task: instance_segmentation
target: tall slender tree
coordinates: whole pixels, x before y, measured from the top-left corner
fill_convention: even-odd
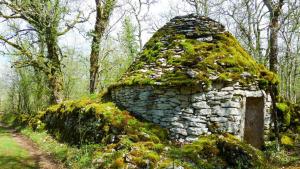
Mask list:
[[[129,62],[131,63],[136,56],[138,52],[139,49],[136,37],[134,33],[135,32],[135,28],[131,21],[129,17],[126,17],[123,23],[123,27],[122,38],[121,36],[122,43],[128,56]]]
[[[95,93],[97,88],[97,84],[99,77],[99,72],[100,62],[99,64],[100,56],[100,46],[101,40],[109,23],[109,20],[116,3],[116,0],[95,0],[96,8],[96,20],[92,34],[91,54],[90,55],[90,85],[89,89],[91,94]]]
[[[278,58],[278,36],[280,28],[280,17],[282,14],[282,9],[284,4],[284,0],[278,0],[278,2],[275,2],[271,0],[264,0],[264,4],[267,6],[270,16],[269,29],[270,27],[269,44],[270,49],[269,56],[269,67],[271,71],[277,74],[279,69]],[[277,146],[277,150],[279,151],[280,149],[279,138],[278,117],[276,104],[277,100],[278,92],[278,85],[276,84],[270,84],[270,92],[272,100],[272,112],[275,130]]]
[[[146,21],[150,20],[149,17],[149,11],[152,5],[156,4],[157,2],[157,0],[126,0],[126,4],[128,4],[129,8],[129,12],[134,19],[134,21],[136,25],[136,34],[138,41],[139,47],[139,51],[141,51],[143,47],[143,34],[146,30],[144,26]]]

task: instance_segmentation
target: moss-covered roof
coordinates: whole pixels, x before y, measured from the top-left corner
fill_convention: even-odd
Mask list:
[[[224,26],[217,22],[207,17],[197,16],[193,14],[174,18],[154,34],[152,38],[147,42],[143,50],[128,71],[123,77],[119,84],[131,85],[136,84],[177,85],[181,85],[210,84],[215,81],[228,82],[241,82],[245,84],[250,82],[259,81],[265,84],[270,82],[274,83],[278,82],[276,76],[262,65],[258,64],[241,46],[238,41],[234,38],[232,34],[225,30]]]

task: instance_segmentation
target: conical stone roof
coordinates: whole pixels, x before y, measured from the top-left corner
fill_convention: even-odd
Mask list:
[[[207,86],[215,82],[229,82],[227,83],[240,82],[246,85],[253,82],[258,82],[265,85],[269,83],[276,83],[277,79],[275,75],[268,70],[262,65],[258,64],[241,46],[237,40],[226,30],[223,25],[207,17],[199,16],[191,14],[190,15],[175,17],[169,22],[155,33],[151,39],[147,42],[143,50],[119,83],[125,85],[135,85],[137,84],[144,85],[148,84],[153,85],[196,85],[201,84]]]

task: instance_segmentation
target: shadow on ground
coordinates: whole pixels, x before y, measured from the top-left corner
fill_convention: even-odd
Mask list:
[[[27,162],[33,160],[29,158],[22,158],[10,156],[0,156],[0,168],[3,169],[34,169],[38,168],[34,166],[36,166],[36,164],[30,163]]]
[[[0,125],[0,168],[3,169],[35,169],[37,165],[34,159],[32,159],[28,151],[21,147],[14,139],[11,132],[10,133],[9,129],[4,127]]]

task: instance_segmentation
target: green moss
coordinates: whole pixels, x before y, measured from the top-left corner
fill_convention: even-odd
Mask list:
[[[276,106],[281,112],[284,112],[289,111],[289,106],[285,103],[277,103]]]
[[[125,166],[124,159],[122,157],[118,157],[120,158],[117,158],[114,162],[112,166],[112,168],[121,169],[125,168],[126,164]]]
[[[281,140],[280,140],[282,145],[287,146],[293,146],[294,144],[294,140],[288,136],[287,135],[283,135],[281,138]]]
[[[99,143],[105,143],[109,142],[117,136],[125,134],[127,135],[126,139],[120,139],[125,142],[119,142],[129,147],[131,138],[134,141],[151,141],[157,144],[167,139],[167,131],[153,124],[140,122],[126,111],[122,111],[116,107],[114,103],[110,102],[99,102],[87,99],[84,100],[68,101],[62,103],[51,107],[44,112],[39,117],[35,118],[38,119],[35,125],[40,123],[59,140],[68,142],[72,144]]]
[[[182,41],[180,44],[181,48],[182,47],[186,54],[191,55],[197,54],[195,52],[194,45],[186,41]]]
[[[262,65],[258,64],[241,46],[237,40],[228,32],[220,33],[213,35],[213,41],[209,42],[204,42],[193,39],[186,38],[184,35],[178,34],[174,34],[171,29],[162,28],[155,34],[145,46],[145,49],[141,52],[140,57],[123,78],[117,85],[153,85],[157,84],[162,85],[193,85],[201,83],[208,85],[213,81],[209,79],[209,75],[216,75],[220,77],[216,81],[223,81],[242,82],[242,84],[248,84],[249,82],[258,81],[260,82],[260,87],[264,87],[270,83],[278,83],[278,77],[273,73],[268,70]],[[155,74],[155,72],[148,73],[142,73],[139,69],[148,69],[144,66],[153,64],[157,67],[163,67],[158,60],[161,58],[166,59],[167,65],[176,69],[173,71],[167,71],[163,69],[163,75],[160,77],[151,78],[150,73]],[[201,75],[193,78],[187,75],[187,69],[191,69]],[[252,76],[245,79],[241,78],[242,72],[248,72]],[[176,53],[174,50],[181,50],[184,51],[175,57]],[[162,41],[167,41],[163,43]]]
[[[264,164],[264,157],[262,153],[249,145],[242,142],[232,135],[227,134],[223,136],[212,135],[200,137],[197,141],[179,148],[174,146],[169,153],[169,156],[173,159],[180,160],[180,164],[187,162],[192,166],[189,168],[226,168],[225,166],[232,168],[263,168]]]
[[[243,142],[240,142],[236,137],[229,134],[226,134],[224,138],[220,139],[217,143],[218,146],[217,146],[220,150],[221,156],[226,160],[229,165],[235,166],[238,168],[265,168],[265,161],[264,156],[262,152]]]
[[[133,167],[134,168],[165,168],[175,166],[182,166],[187,169],[193,169],[202,168],[206,169],[221,168],[237,168],[242,165],[251,168],[260,167],[263,160],[258,151],[243,143],[231,135],[218,136],[214,135],[200,137],[197,141],[182,146],[174,144],[168,140],[168,134],[166,130],[156,125],[149,123],[140,121],[132,116],[127,112],[119,109],[112,103],[108,102],[82,101],[67,101],[55,107],[56,113],[53,107],[42,114],[42,120],[46,125],[48,132],[58,139],[83,146],[83,144],[90,144],[94,142],[98,143],[92,155],[93,159],[102,159],[93,165],[97,168],[105,168],[109,169]],[[91,153],[86,161],[84,157],[80,160],[91,163]],[[76,106],[76,102],[86,103]]]
[[[283,124],[286,126],[284,127],[290,126],[291,122],[291,111],[290,106],[287,105],[287,103],[283,103],[284,102],[280,103],[276,103],[276,106],[278,110],[282,113],[283,119]]]
[[[300,126],[296,126],[296,132],[299,133],[300,133]]]
[[[144,158],[148,159],[154,163],[156,163],[160,160],[160,156],[155,152],[151,152],[147,153],[144,157]]]

